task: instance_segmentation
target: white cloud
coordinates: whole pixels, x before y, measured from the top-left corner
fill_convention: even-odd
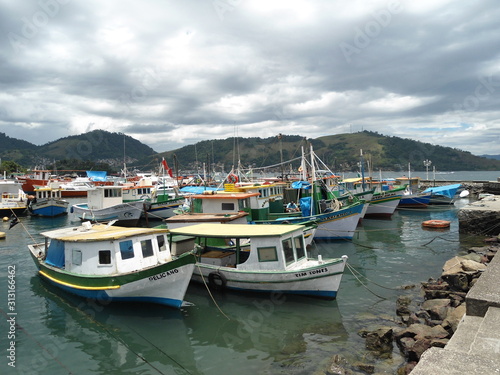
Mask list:
[[[322,0],[262,1],[229,1],[222,16],[213,3],[188,0],[181,2],[127,2],[91,0],[87,2],[68,2],[28,35],[22,19],[30,20],[41,9],[39,5],[14,2],[3,4],[0,18],[5,36],[14,33],[22,39],[22,48],[17,48],[8,37],[1,40],[0,59],[0,132],[38,144],[97,128],[113,131],[125,131],[161,152],[201,140],[232,137],[237,127],[240,136],[272,136],[280,132],[315,137],[363,129],[455,147],[480,154],[491,153],[499,134],[500,56],[497,51],[500,32],[498,22],[500,10],[493,0],[464,3],[447,0],[409,2],[405,1]],[[347,60],[340,43],[348,43],[357,50]]]

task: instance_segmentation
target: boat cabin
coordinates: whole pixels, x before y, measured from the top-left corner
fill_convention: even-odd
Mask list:
[[[201,263],[234,268],[239,270],[254,271],[288,270],[294,268],[307,261],[306,247],[303,234],[304,230],[303,225],[259,225],[237,224],[228,225],[203,223],[170,230],[169,240],[172,242],[181,235],[183,248],[191,250],[196,246],[200,250],[198,254]],[[223,240],[227,246],[213,246],[215,239]],[[189,246],[185,245],[189,241]]]
[[[89,190],[87,194],[87,205],[88,209],[101,209],[106,208],[123,203],[122,188],[121,186],[99,186],[93,190]]]
[[[40,188],[36,188],[35,191],[35,197],[37,200],[56,199],[62,199],[62,189],[56,188],[47,187],[44,187]]]
[[[42,233],[45,238],[45,263],[72,273],[86,275],[106,275],[119,274],[136,271],[170,261],[171,256],[166,238],[167,229],[141,228],[127,228],[103,225],[92,225],[87,222],[76,228],[65,228]]]

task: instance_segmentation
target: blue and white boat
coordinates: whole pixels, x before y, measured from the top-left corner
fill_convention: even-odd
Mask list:
[[[115,221],[116,225],[125,226],[136,226],[144,212],[148,209],[149,205],[147,201],[123,202],[122,186],[99,186],[94,190],[88,191],[87,202],[78,204],[71,206],[70,212],[79,219],[83,221],[99,222],[100,223]]]
[[[31,214],[35,216],[54,217],[67,214],[69,202],[62,199],[62,188],[42,187],[40,188],[35,188],[34,197],[29,195],[29,201],[28,208]]]

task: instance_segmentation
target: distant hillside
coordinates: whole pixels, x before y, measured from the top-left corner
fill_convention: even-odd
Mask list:
[[[481,157],[487,158],[491,159],[500,160],[500,155],[490,155],[484,154],[486,155],[481,155]]]
[[[15,162],[26,168],[32,168],[36,166],[60,170],[106,170],[110,172],[119,172],[125,161],[129,169],[137,168],[144,171],[153,170],[159,167],[162,157],[166,159],[170,166],[184,173],[191,171],[213,170],[228,172],[239,163],[245,168],[251,167],[255,169],[270,166],[277,166],[283,161],[293,160],[291,167],[295,170],[299,166],[302,149],[307,153],[311,144],[318,157],[334,172],[357,171],[361,150],[372,171],[384,170],[407,171],[409,162],[413,171],[425,171],[424,160],[431,161],[430,168],[435,167],[437,171],[482,170],[500,170],[500,160],[476,156],[468,152],[397,137],[391,137],[367,131],[326,136],[315,139],[309,139],[296,135],[283,135],[266,138],[230,138],[222,140],[208,140],[167,152],[159,154],[148,146],[133,138],[120,133],[113,133],[101,130],[96,130],[82,135],[65,137],[41,146],[36,146],[28,142],[11,138],[0,132],[0,158],[4,161]],[[277,172],[286,167],[274,167]]]
[[[0,158],[17,163],[26,168],[38,167],[61,170],[73,170],[100,169],[110,171],[119,171],[123,166],[124,161],[131,164],[141,159],[149,158],[156,153],[152,148],[129,136],[119,133],[113,133],[101,130],[96,130],[85,134],[62,138],[41,146],[37,146],[28,142],[11,138],[0,132]]]
[[[245,168],[251,166],[255,168],[279,164],[281,160],[291,160],[300,156],[302,147],[308,152],[310,143],[313,147],[314,151],[327,166],[335,172],[357,171],[361,149],[365,159],[374,171],[382,170],[407,171],[409,162],[412,170],[419,171],[425,171],[424,159],[430,161],[430,169],[434,167],[439,171],[478,170],[500,170],[500,161],[476,156],[468,152],[397,137],[388,137],[375,132],[362,131],[364,132],[326,136],[315,139],[306,139],[300,136],[288,136],[265,138],[243,138],[205,141],[160,154],[170,163],[175,157],[181,170],[201,168],[204,162],[206,167],[213,164],[227,172],[240,161]],[[293,163],[294,169],[300,165],[298,160]]]

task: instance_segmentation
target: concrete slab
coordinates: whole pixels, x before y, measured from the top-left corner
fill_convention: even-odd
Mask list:
[[[495,256],[489,264],[485,272],[481,275],[477,281],[467,294],[465,301],[466,301],[466,314],[473,316],[484,316],[490,306],[500,308],[500,256]]]
[[[495,360],[500,364],[500,309],[498,308],[490,307],[485,315],[474,340],[471,346],[470,354],[474,354],[484,356]]]
[[[475,338],[478,332],[483,321],[483,317],[471,316],[465,315],[460,322],[456,330],[451,338],[447,344],[446,343],[445,349],[448,350],[465,353],[469,353],[473,344]]]
[[[474,355],[469,355],[459,352],[455,352],[440,348],[433,347],[424,352],[419,362],[411,372],[411,375],[460,375],[464,374],[471,375],[487,375],[500,374],[500,361]]]

